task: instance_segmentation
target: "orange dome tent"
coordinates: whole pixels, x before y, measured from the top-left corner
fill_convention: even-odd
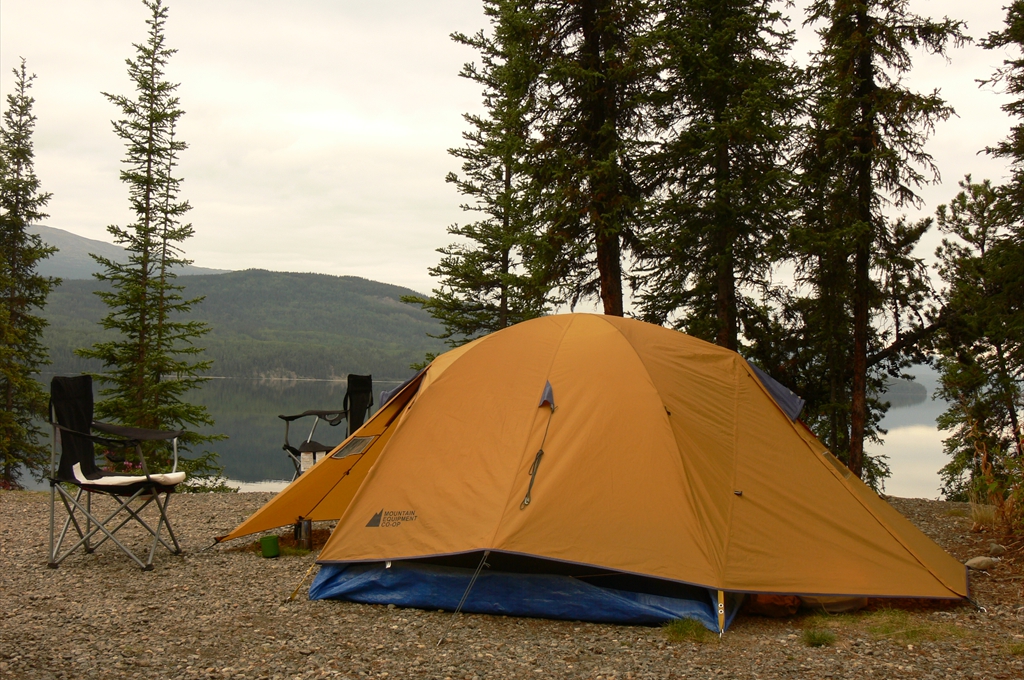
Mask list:
[[[618,317],[575,314],[538,318],[484,337],[439,357],[331,455],[303,475],[224,539],[296,522],[297,518],[340,520],[318,561],[325,564],[405,562],[474,567],[485,550],[493,567],[585,577],[589,573],[629,575],[649,594],[653,584],[677,584],[724,592],[873,597],[960,598],[968,596],[966,570],[855,477],[798,422],[791,421],[740,355],[669,329]],[[726,625],[719,610],[718,629]]]

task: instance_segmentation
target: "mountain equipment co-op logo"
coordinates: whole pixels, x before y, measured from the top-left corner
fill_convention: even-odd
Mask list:
[[[375,528],[380,527],[384,528],[389,527],[397,527],[406,522],[415,521],[417,517],[415,510],[408,510],[388,511],[383,509],[372,516],[366,526]]]

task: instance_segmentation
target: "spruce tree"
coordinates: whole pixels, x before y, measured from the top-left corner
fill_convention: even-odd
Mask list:
[[[476,222],[448,227],[448,233],[464,240],[439,249],[444,258],[428,271],[440,284],[429,298],[408,296],[402,300],[421,305],[445,327],[441,335],[451,347],[545,313],[550,289],[535,266],[537,217],[523,163],[529,146],[529,125],[535,76],[525,43],[527,39],[515,1],[486,0],[485,12],[491,19],[493,36],[453,34],[454,41],[478,50],[482,65],[466,63],[460,75],[482,85],[485,115],[466,114],[464,118],[471,128],[463,134],[466,145],[448,152],[462,161],[462,176],[450,172],[447,178],[467,200],[461,209],[481,216]]]
[[[195,344],[209,329],[203,322],[183,320],[201,300],[183,298],[183,286],[177,283],[175,269],[191,262],[183,257],[180,244],[194,233],[191,225],[180,222],[191,206],[179,198],[181,179],[175,176],[178,155],[187,145],[175,137],[176,123],[184,113],[175,94],[178,85],[167,81],[163,73],[174,50],[167,47],[164,32],[167,10],[161,0],[143,0],[150,13],[147,42],[135,45],[136,58],[126,60],[129,76],[136,88],[135,98],[103,93],[120,111],[123,117],[113,123],[115,134],[124,141],[127,152],[120,178],[129,188],[130,205],[136,220],[125,227],[110,225],[107,230],[128,253],[128,262],[121,263],[94,255],[103,270],[95,276],[110,287],[97,293],[110,310],[100,323],[117,334],[115,338],[77,351],[80,356],[101,360],[106,372],[99,374],[101,399],[96,405],[96,417],[135,427],[186,430],[180,441],[184,449],[218,438],[199,434],[195,427],[214,424],[205,407],[185,401],[186,394],[207,380],[202,375],[212,363],[199,357],[203,349]],[[201,473],[215,471],[212,454],[206,452],[190,470]]]
[[[932,21],[909,12],[908,0],[815,0],[808,10],[809,22],[818,24],[821,47],[810,68],[816,90],[812,105],[817,114],[806,157],[810,159],[805,182],[817,195],[810,201],[804,234],[798,239],[803,278],[814,286],[814,304],[831,307],[836,326],[819,329],[818,348],[835,356],[835,364],[850,367],[824,379],[839,390],[832,396],[849,404],[848,421],[837,425],[844,430],[835,439],[846,448],[835,451],[859,477],[864,470],[864,439],[871,437],[880,414],[869,396],[880,379],[881,364],[870,360],[888,344],[901,344],[901,333],[914,333],[913,320],[921,321],[920,310],[903,306],[900,319],[890,319],[888,329],[876,322],[889,310],[882,273],[888,270],[883,254],[907,251],[907,238],[924,230],[888,220],[882,209],[886,206],[920,205],[919,187],[938,178],[938,171],[924,145],[935,124],[953,113],[937,92],[923,94],[909,90],[901,80],[912,68],[912,48],[943,55],[949,45],[963,43],[962,22],[951,20]],[[920,283],[903,283],[892,290],[917,289]],[[899,365],[900,357],[889,353],[886,359]]]
[[[997,188],[1004,210],[1008,211],[1010,227],[1020,241],[1024,241],[1024,155],[1024,0],[1014,0],[1007,8],[1007,13],[1003,29],[992,33],[981,43],[987,49],[1009,52],[1012,56],[1004,60],[1003,64],[987,82],[1000,86],[1013,98],[1001,107],[1013,120],[1009,135],[995,145],[986,149],[989,154],[1010,161],[1011,181]]]
[[[532,51],[538,67],[537,116],[531,128],[537,142],[532,146],[529,166],[543,225],[545,263],[548,279],[559,284],[572,304],[587,297],[600,297],[605,314],[623,316],[623,260],[635,243],[635,237],[648,187],[643,183],[639,166],[650,145],[649,93],[655,82],[650,39],[657,11],[651,3],[639,0],[583,0],[575,4],[549,0],[535,0],[520,4],[533,33]]]
[[[939,428],[949,433],[943,444],[951,460],[941,471],[945,497],[965,501],[971,493],[1000,504],[1008,487],[1020,484],[1024,451],[1021,422],[1024,405],[1024,295],[1019,291],[1024,277],[1024,248],[1014,240],[1005,205],[1000,205],[997,191],[988,180],[976,184],[969,176],[959,184],[962,189],[949,205],[939,206],[936,217],[941,230],[947,235],[937,253],[940,275],[945,285],[943,300],[948,319],[933,341],[941,374],[939,394],[950,405],[939,419]]]
[[[671,321],[689,334],[738,350],[743,316],[760,323],[753,310],[770,286],[770,272],[779,258],[793,210],[792,179],[786,157],[796,130],[795,120],[799,112],[798,73],[785,59],[794,39],[770,0],[672,0],[662,3],[654,50],[661,83],[654,104],[655,133],[660,140],[647,163],[660,189],[658,205],[649,211],[641,272],[644,282],[640,308],[645,319],[657,323]]]
[[[40,182],[34,171],[33,135],[36,119],[32,111],[34,100],[28,93],[35,75],[29,75],[23,58],[19,67],[13,69],[15,79],[13,92],[7,96],[0,129],[0,295],[3,303],[0,307],[0,397],[3,401],[3,409],[0,413],[0,488],[19,488],[20,466],[39,476],[45,470],[49,457],[48,447],[40,441],[39,419],[46,419],[47,395],[35,378],[41,368],[49,363],[47,350],[41,342],[46,322],[39,314],[51,289],[60,281],[37,274],[38,262],[55,252],[55,248],[45,246],[38,235],[28,232],[29,225],[38,224],[48,216],[41,212],[52,195],[40,191]]]
[[[950,405],[939,419],[939,426],[949,434],[944,443],[950,460],[941,472],[945,496],[962,501],[973,495],[998,505],[1012,525],[1024,521],[1024,285],[1024,114],[1024,1],[1015,0],[1008,7],[1003,29],[991,33],[981,44],[1009,55],[987,82],[1002,87],[1012,99],[1001,107],[1013,119],[1009,135],[985,151],[1009,162],[1011,174],[1008,182],[997,187],[987,180],[976,184],[969,176],[960,183],[961,192],[936,214],[940,228],[948,235],[937,253],[940,260],[939,272],[945,284],[943,295],[947,321],[934,340],[941,372],[941,394]]]

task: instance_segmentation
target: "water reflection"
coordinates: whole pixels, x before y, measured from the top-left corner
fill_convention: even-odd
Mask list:
[[[193,397],[197,403],[205,405],[217,424],[205,431],[227,434],[228,440],[212,444],[210,448],[218,453],[226,474],[230,479],[245,482],[261,482],[267,480],[290,480],[294,471],[292,464],[281,447],[284,441],[284,422],[276,416],[283,414],[293,414],[313,409],[342,409],[346,387],[345,381],[217,379],[210,381]],[[345,423],[333,428],[322,421],[316,431],[316,440],[326,444],[340,443],[345,434]],[[308,432],[312,419],[306,425],[305,420],[297,422],[291,436],[293,445]],[[374,381],[375,402],[379,400],[380,391],[399,385],[399,381]]]
[[[885,483],[885,492],[893,496],[923,498],[938,498],[941,483],[938,472],[948,462],[943,450],[942,439],[945,435],[936,428],[936,418],[947,409],[946,401],[932,399],[939,382],[939,373],[929,366],[916,366],[911,372],[927,392],[927,398],[914,404],[890,408],[880,425],[888,432],[883,438],[884,445],[867,445],[867,452],[874,455],[881,454],[888,456],[892,475]]]
[[[284,440],[284,423],[276,416],[314,409],[341,408],[346,388],[345,381],[231,379],[212,379],[200,390],[188,397],[206,406],[217,425],[206,431],[227,434],[229,439],[209,446],[219,454],[227,478],[240,483],[242,490],[280,490],[292,476],[294,468],[281,447]],[[946,403],[931,399],[938,382],[938,375],[931,367],[916,367],[913,372],[918,381],[927,391],[927,398],[893,399],[900,405],[892,407],[882,421],[882,427],[888,431],[883,446],[868,446],[868,453],[888,455],[893,475],[886,483],[886,493],[897,496],[936,498],[940,485],[938,471],[947,461],[942,448],[942,434],[936,429],[935,418],[946,409]],[[316,439],[326,445],[340,442],[344,434],[344,424],[334,429],[322,424],[318,426]],[[399,385],[400,381],[374,381],[375,401],[379,401],[379,392]],[[34,483],[27,475],[22,480],[28,488],[43,489],[45,485]],[[299,427],[294,434],[306,434]]]

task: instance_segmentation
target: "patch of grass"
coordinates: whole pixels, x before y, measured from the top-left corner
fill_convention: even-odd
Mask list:
[[[957,508],[956,509],[952,509],[945,511],[944,515],[948,517],[952,517],[965,518],[969,516],[967,511]]]
[[[313,552],[307,549],[298,547],[286,547],[280,547],[280,556],[305,556]]]
[[[970,516],[976,527],[986,527],[995,526],[997,519],[996,506],[982,503],[980,497],[974,493],[969,494],[970,508]]]
[[[679,619],[668,622],[663,626],[663,630],[666,636],[669,640],[677,642],[688,641],[702,644],[713,641],[717,642],[719,637],[709,630],[701,623],[694,619]]]
[[[934,623],[903,610],[893,609],[881,609],[865,615],[864,619],[868,630],[875,637],[892,639],[907,643],[913,643],[923,640],[935,641],[945,639],[964,637],[968,632],[952,624],[946,624]]]
[[[860,616],[854,613],[848,613],[830,614],[823,612],[819,612],[810,615],[804,620],[804,629],[823,629],[836,630],[847,629],[854,626],[861,620]]]
[[[1009,645],[1008,649],[1009,653],[1015,656],[1024,656],[1024,642],[1017,642]]]
[[[803,632],[803,640],[805,644],[811,647],[818,647],[831,645],[835,642],[836,638],[835,634],[830,631],[810,628],[806,628]]]

